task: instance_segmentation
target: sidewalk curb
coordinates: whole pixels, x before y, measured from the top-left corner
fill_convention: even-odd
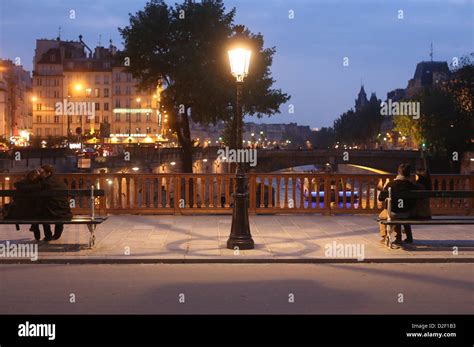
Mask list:
[[[0,259],[0,265],[25,264],[69,264],[73,265],[102,264],[196,264],[349,264],[386,263],[413,263],[417,264],[428,263],[474,263],[474,258],[426,258],[422,259],[404,258],[378,258],[366,259],[362,261],[355,259],[325,259],[319,258],[315,259],[287,258],[273,259],[251,258],[245,258],[235,259],[231,258],[223,259],[208,259],[204,258],[190,259],[167,259],[163,258],[159,259],[144,259],[136,258],[126,259],[122,258],[112,259],[73,259],[39,259],[35,261],[28,259]]]

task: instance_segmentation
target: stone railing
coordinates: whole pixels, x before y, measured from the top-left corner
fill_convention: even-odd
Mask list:
[[[57,174],[70,188],[81,189],[88,188],[92,185],[106,192],[105,196],[96,199],[97,208],[101,213],[124,214],[231,214],[233,201],[232,195],[235,183],[234,174],[181,174]],[[304,173],[292,174],[270,173],[248,173],[249,208],[250,214],[282,214],[305,213],[340,214],[377,213],[383,205],[377,200],[381,185],[388,180],[393,179],[393,175],[314,174]],[[430,200],[432,213],[436,215],[445,214],[465,215],[472,214],[474,210],[474,198],[440,198]],[[434,190],[474,190],[474,175],[432,175]],[[0,174],[0,189],[13,189],[13,183],[23,177],[16,174]],[[81,197],[78,201],[74,201],[75,213],[87,212],[91,199]],[[0,204],[8,202],[8,198],[1,198]]]

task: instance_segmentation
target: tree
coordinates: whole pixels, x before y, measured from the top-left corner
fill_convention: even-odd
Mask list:
[[[336,136],[336,140],[342,143],[347,144],[353,145],[356,139],[357,135],[356,136],[357,130],[353,127],[357,124],[356,119],[356,113],[351,109],[340,116],[335,120],[333,126]]]
[[[382,119],[380,115],[380,101],[375,98],[370,100],[366,106],[359,110],[355,111],[351,109],[343,114],[335,120],[333,126],[335,133],[336,140],[346,145],[371,146],[375,141],[376,137],[380,130]]]
[[[164,89],[161,95],[161,102],[170,115],[170,127],[175,131],[183,152],[183,172],[192,172],[192,145],[189,120],[205,124],[216,124],[220,119],[232,123],[235,109],[235,79],[230,75],[227,53],[228,40],[233,34],[235,9],[226,11],[222,0],[213,0],[198,2],[188,0],[170,7],[161,0],[152,0],[146,4],[144,9],[134,15],[130,14],[130,24],[119,30],[124,40],[124,50],[121,54],[121,59],[127,57],[131,60],[127,70],[140,81],[140,88],[154,88],[160,80],[163,84]],[[274,82],[271,76],[270,69],[275,48],[263,48],[264,41],[261,34],[254,35],[246,29],[245,34],[252,49],[251,72],[246,80],[242,97],[244,106],[244,114],[260,116],[279,113],[279,106],[289,100],[289,96],[276,89],[271,89]]]
[[[312,134],[312,141],[314,148],[319,149],[328,149],[333,147],[336,141],[336,135],[334,129],[331,127],[323,127],[318,131],[314,131]]]
[[[397,115],[393,117],[394,126],[393,130],[402,134],[402,136],[406,136],[412,140],[415,147],[419,147],[422,143],[423,139],[419,122],[411,116],[405,115]]]
[[[455,152],[460,154],[469,148],[474,128],[473,125],[474,73],[474,61],[465,56],[461,61],[459,68],[453,71],[451,78],[445,83],[437,88],[437,86],[424,88],[418,97],[421,104],[421,115],[419,121],[419,127],[423,138],[426,142],[429,150],[434,154],[451,156]]]
[[[448,159],[452,169],[458,170],[463,152],[469,149],[474,128],[474,124],[472,115],[473,111],[474,75],[474,62],[465,56],[462,60],[461,66],[454,70],[450,79],[442,84],[426,87],[415,97],[421,103],[421,114],[419,119],[413,119],[401,117],[396,118],[396,129],[404,132],[410,128],[414,131],[411,135],[423,142],[424,146],[433,157]]]
[[[474,111],[474,52],[469,55],[461,58],[461,64],[453,70],[452,77],[446,85],[445,90],[453,97],[458,113],[463,116],[472,119],[472,115]]]

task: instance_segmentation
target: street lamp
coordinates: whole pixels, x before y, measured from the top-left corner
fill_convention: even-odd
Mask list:
[[[67,142],[68,148],[70,147],[70,143],[71,127],[71,116],[68,114],[66,115],[67,119]],[[69,102],[70,96],[70,95],[67,96]]]
[[[234,202],[232,219],[231,232],[227,244],[228,249],[254,249],[254,242],[251,235],[249,224],[247,192],[246,177],[243,163],[238,161],[236,171],[236,190],[234,194]],[[243,124],[242,105],[242,87],[244,79],[248,74],[251,54],[251,50],[238,44],[228,51],[231,73],[236,79],[236,111],[235,115],[237,122],[237,149],[242,149],[242,130]],[[237,26],[236,31],[236,39],[242,38],[243,26]]]

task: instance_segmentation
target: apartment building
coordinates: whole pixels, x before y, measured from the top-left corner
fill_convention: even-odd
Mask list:
[[[0,60],[0,137],[6,142],[14,143],[18,145],[22,144],[20,138],[26,141],[26,134],[31,128],[31,80],[30,73],[24,70],[21,65],[16,65],[12,60]]]
[[[111,44],[107,48],[99,46],[92,51],[79,36],[79,41],[37,40],[34,62],[33,85],[33,134],[41,138],[67,136],[73,140],[83,135],[90,143],[104,137],[113,143],[155,142],[160,140],[163,124],[159,111],[159,97],[157,90],[141,91],[137,89],[137,83],[116,58],[117,49]]]
[[[112,95],[113,119],[110,121],[111,125],[111,137],[113,142],[124,142],[125,140],[129,142],[153,142],[158,141],[162,134],[164,123],[159,108],[159,90],[149,91],[141,91],[137,88],[136,83],[131,74],[124,72],[124,68],[119,66],[112,67]]]

